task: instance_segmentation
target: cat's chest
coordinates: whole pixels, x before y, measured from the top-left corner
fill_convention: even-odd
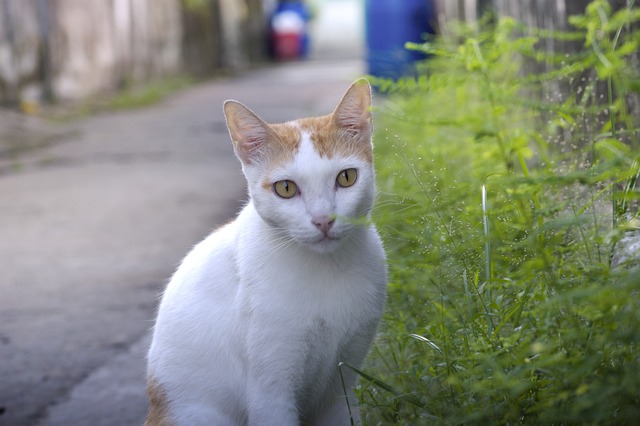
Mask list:
[[[379,318],[384,304],[386,276],[384,253],[375,228],[357,228],[350,238],[343,243],[339,250],[330,254],[320,254],[293,244],[285,245],[273,244],[282,241],[266,227],[260,232],[243,233],[238,249],[237,265],[238,293],[236,300],[243,307],[239,311],[243,322],[259,336],[279,341],[285,336],[290,337],[292,344],[310,348],[307,353],[321,353],[324,347],[332,352],[351,336],[365,329]],[[309,347],[319,344],[315,350]]]
[[[311,315],[320,317],[336,315],[340,311],[356,304],[371,291],[375,291],[377,277],[374,271],[378,268],[382,270],[383,266],[367,262],[363,254],[347,256],[347,254],[331,256],[325,256],[296,249],[291,249],[260,259],[255,258],[244,265],[239,274],[241,282],[255,303],[266,303],[272,306],[286,307],[290,310],[303,309]]]

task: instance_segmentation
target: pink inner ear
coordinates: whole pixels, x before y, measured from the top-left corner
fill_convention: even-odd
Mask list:
[[[371,115],[369,110],[370,104],[370,89],[368,84],[360,81],[355,83],[351,86],[338,106],[334,114],[335,123],[350,135],[355,136],[366,132],[370,132],[371,126]]]
[[[241,151],[242,159],[248,163],[251,163],[251,159],[256,157],[258,155],[261,148],[264,145],[266,136],[265,139],[256,135],[254,136],[249,136],[243,141],[238,141],[238,149]]]
[[[370,114],[367,107],[363,110],[359,108],[355,108],[351,105],[345,105],[344,109],[337,114],[339,114],[336,118],[336,124],[348,134],[354,137],[370,131]]]
[[[365,124],[359,121],[348,121],[339,122],[340,127],[348,134],[355,137],[364,132],[366,127]]]
[[[265,123],[246,107],[241,104],[233,102],[225,104],[225,112],[228,126],[232,139],[235,143],[237,154],[244,163],[251,164],[259,156],[262,148],[267,142],[269,135]]]
[[[259,153],[267,138],[266,132],[258,126],[253,125],[250,123],[242,122],[239,118],[231,130],[232,136],[236,146],[238,154],[243,162],[250,163]]]

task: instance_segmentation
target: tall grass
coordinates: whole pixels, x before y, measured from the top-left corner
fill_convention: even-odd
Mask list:
[[[640,40],[640,11],[632,5],[615,13],[606,1],[595,0],[583,16],[572,17],[573,31],[565,34],[526,28],[507,18],[476,28],[461,28],[457,34],[415,47],[433,55],[421,68],[419,77],[394,83],[375,81],[389,96],[377,114],[376,151],[381,198],[374,215],[389,254],[390,277],[388,305],[377,345],[363,370],[359,394],[366,424],[634,423],[640,415],[640,254],[618,265],[619,241],[638,230],[639,123],[637,102],[640,85],[636,54]],[[560,55],[538,49],[541,37],[584,42],[580,52]],[[525,64],[534,64],[542,72],[524,73]]]

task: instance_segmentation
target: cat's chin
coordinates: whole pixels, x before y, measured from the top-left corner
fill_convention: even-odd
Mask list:
[[[326,237],[312,242],[308,242],[304,245],[313,251],[322,254],[326,254],[331,253],[335,251],[339,248],[343,241],[341,238],[330,237],[326,238]]]

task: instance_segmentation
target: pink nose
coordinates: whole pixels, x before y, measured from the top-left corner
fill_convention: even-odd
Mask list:
[[[335,219],[323,218],[319,219],[316,219],[312,220],[313,224],[320,230],[324,233],[326,234],[332,226],[335,221]]]

